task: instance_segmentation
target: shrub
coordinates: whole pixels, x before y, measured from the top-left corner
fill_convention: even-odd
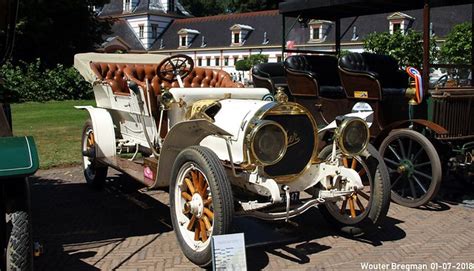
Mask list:
[[[93,96],[91,85],[85,81],[77,71],[72,67],[66,67],[61,64],[57,64],[53,69],[42,69],[41,61],[38,58],[35,62],[29,63],[23,62],[15,66],[10,63],[4,64],[0,69],[0,78],[4,80],[3,89],[7,90],[8,96],[4,98],[9,102],[17,102],[36,101],[41,102],[51,100],[91,99]]]

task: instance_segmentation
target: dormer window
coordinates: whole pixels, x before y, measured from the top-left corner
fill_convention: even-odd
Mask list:
[[[191,29],[187,29],[183,28],[178,31],[179,41],[179,48],[186,48],[190,47],[195,38],[200,34],[200,32],[196,30]]]
[[[231,38],[231,46],[242,46],[246,41],[249,35],[254,29],[253,27],[246,25],[236,24],[231,27],[230,28],[232,34]]]
[[[332,23],[331,21],[317,20],[311,20],[308,24],[310,27],[310,39],[308,42],[318,43],[319,42],[324,42],[326,39]]]
[[[131,1],[129,0],[124,0],[124,6],[123,10],[127,12],[131,11]]]
[[[152,38],[155,39],[158,37],[158,25],[156,24],[151,24],[152,34]]]
[[[144,25],[142,24],[140,25],[139,26],[139,37],[140,39],[144,38]]]
[[[398,31],[401,31],[402,33],[406,33],[407,31],[412,25],[415,18],[404,13],[399,12],[395,12],[387,17],[387,20],[389,20],[389,30],[390,34],[392,34]]]

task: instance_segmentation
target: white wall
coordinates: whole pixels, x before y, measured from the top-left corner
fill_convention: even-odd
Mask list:
[[[158,37],[171,22],[172,18],[151,15],[149,16],[144,16],[139,16],[127,17],[126,19],[136,36],[141,42],[145,48],[145,49],[149,49],[156,39],[152,38],[152,24],[158,24]],[[144,34],[143,38],[139,38],[139,28],[140,24],[144,26]]]

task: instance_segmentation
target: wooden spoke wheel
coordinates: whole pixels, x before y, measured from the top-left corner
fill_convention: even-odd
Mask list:
[[[194,146],[185,149],[178,156],[173,166],[173,175],[170,186],[170,201],[172,220],[178,241],[186,257],[194,263],[203,267],[209,266],[211,262],[211,251],[210,240],[213,235],[226,234],[229,230],[233,215],[233,200],[231,186],[221,162],[218,158],[210,149],[199,146]]]
[[[360,156],[347,156],[339,152],[336,155],[340,165],[353,170],[357,172],[365,188],[357,190],[345,196],[340,200],[333,202],[329,201],[319,206],[322,215],[332,224],[345,233],[352,235],[360,235],[367,231],[380,222],[385,216],[388,210],[390,201],[390,196],[389,179],[386,167],[382,162],[382,159],[375,148],[371,145],[368,146],[368,157]],[[328,145],[322,150],[319,157],[323,159],[327,159],[331,156],[332,146]]]
[[[91,120],[87,120],[84,126],[82,136],[82,147],[83,165],[84,175],[86,180],[88,184],[98,187],[104,183],[107,176],[107,167],[96,162],[96,143],[92,124]]]
[[[441,170],[441,162],[436,150],[430,141],[423,135],[413,130],[405,129],[393,131],[382,143],[379,150],[388,169],[391,181],[391,197],[393,201],[401,205],[409,207],[419,207],[429,202],[437,193],[441,184],[442,173]]]

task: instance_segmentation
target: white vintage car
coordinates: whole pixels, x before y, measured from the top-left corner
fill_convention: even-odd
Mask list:
[[[75,67],[93,86],[97,107],[87,106],[76,108],[88,110],[90,117],[84,127],[82,138],[82,152],[85,178],[91,185],[100,185],[105,181],[108,167],[115,168],[151,188],[169,188],[172,221],[180,245],[187,258],[197,265],[208,266],[211,262],[210,236],[229,233],[234,215],[245,215],[267,220],[287,220],[319,205],[322,214],[338,228],[349,234],[357,235],[371,229],[384,218],[388,210],[390,193],[388,173],[378,153],[368,142],[369,134],[364,113],[342,116],[320,131],[311,114],[302,106],[287,101],[286,95],[280,91],[275,98],[265,88],[244,88],[231,80],[230,75],[223,71],[194,67],[192,59],[184,55],[167,56],[157,55],[112,55],[89,53],[75,55]],[[333,144],[325,147],[318,155],[318,140],[324,136],[334,136]]]

